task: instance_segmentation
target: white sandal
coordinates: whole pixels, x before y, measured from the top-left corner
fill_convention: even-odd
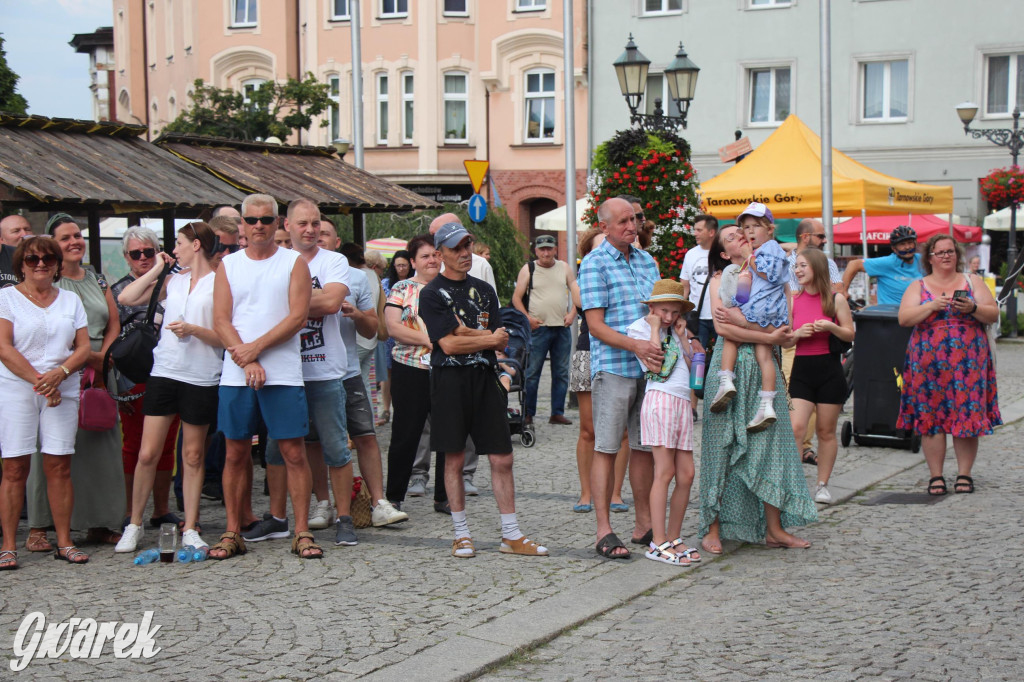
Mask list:
[[[692,563],[689,559],[680,555],[667,551],[672,548],[672,542],[668,541],[657,547],[653,542],[650,545],[650,550],[644,553],[646,558],[676,566],[688,566]]]

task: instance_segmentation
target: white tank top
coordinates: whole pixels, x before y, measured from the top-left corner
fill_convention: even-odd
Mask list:
[[[232,323],[244,343],[250,342],[260,337],[282,321],[289,313],[289,289],[291,273],[299,254],[293,250],[278,248],[272,257],[262,260],[251,260],[243,250],[227,256],[222,261],[233,299]],[[263,352],[258,359],[266,373],[266,385],[282,385],[303,386],[303,380],[300,350],[300,338],[297,332],[293,337]],[[248,383],[244,372],[231,358],[231,354],[225,351],[220,385],[244,386]]]
[[[223,361],[221,348],[208,345],[197,337],[178,338],[168,327],[168,323],[181,319],[188,323],[213,330],[213,296],[215,273],[211,272],[198,281],[190,293],[189,289],[192,275],[188,273],[171,275],[164,304],[165,314],[159,342],[154,352],[154,365],[151,375],[180,381],[197,386],[218,386]]]

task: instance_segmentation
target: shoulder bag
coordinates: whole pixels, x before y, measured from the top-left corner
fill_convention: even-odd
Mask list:
[[[145,317],[141,320],[131,320],[122,328],[120,333],[107,350],[104,362],[104,368],[109,368],[111,361],[116,370],[135,384],[144,383],[148,380],[153,367],[153,352],[159,341],[159,331],[153,322],[160,293],[165,279],[170,270],[170,265],[165,265],[155,284]]]
[[[79,428],[90,431],[106,431],[111,429],[116,425],[118,413],[117,406],[106,390],[95,387],[96,376],[94,370],[90,367],[86,367],[82,373],[80,398],[79,403]]]
[[[829,352],[832,354],[837,354],[842,355],[849,351],[852,347],[852,342],[845,341],[836,336],[834,333],[830,333],[829,338]],[[832,316],[832,321],[838,326],[838,321],[836,316]],[[834,293],[834,301],[836,295]]]

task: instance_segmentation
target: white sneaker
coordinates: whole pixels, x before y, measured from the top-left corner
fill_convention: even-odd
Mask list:
[[[192,546],[196,548],[205,547],[209,547],[208,543],[204,541],[196,530],[192,529],[187,529],[182,534],[182,546]]]
[[[479,496],[479,490],[473,483],[472,478],[464,477],[464,491],[467,496]]]
[[[833,498],[825,483],[818,483],[814,496],[814,501],[819,503],[830,504],[833,502]]]
[[[317,502],[311,510],[308,523],[310,529],[326,529],[334,522],[334,511],[330,504],[330,500],[323,500]]]
[[[380,527],[409,520],[408,514],[395,508],[388,500],[382,499],[377,501],[376,505],[373,509],[371,515],[372,525],[375,527]]]
[[[764,399],[754,417],[747,425],[747,431],[753,433],[763,431],[776,421],[777,417],[771,401]]]
[[[114,551],[117,553],[129,553],[134,552],[145,534],[142,526],[129,523],[122,532],[121,538],[116,545]]]
[[[732,379],[723,375],[720,379],[719,387],[713,399],[710,407],[710,411],[716,413],[724,411],[737,392]]]

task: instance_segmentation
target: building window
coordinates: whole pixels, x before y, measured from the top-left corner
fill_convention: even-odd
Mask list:
[[[680,110],[676,102],[671,99],[666,80],[663,74],[651,74],[649,73],[644,101],[645,113],[649,115],[653,115],[656,106],[655,99],[659,97],[662,101],[662,111],[665,116],[681,116]]]
[[[991,55],[986,58],[986,71],[985,115],[1002,115],[1011,113],[1015,107],[1024,108],[1024,54],[1013,54],[1011,55]]]
[[[330,136],[329,143],[333,142],[341,137],[340,126],[340,76],[331,74],[328,78],[329,93],[331,101],[329,108],[329,118]]]
[[[749,79],[749,124],[779,124],[791,113],[791,71],[789,67],[779,67],[778,68],[748,69]]]
[[[644,0],[643,15],[652,15],[672,13],[678,13],[682,11],[683,0]]]
[[[750,8],[786,7],[793,5],[792,4],[792,0],[749,0]]]
[[[526,122],[525,139],[529,142],[549,142],[554,140],[555,112],[555,73],[551,70],[545,69],[527,72],[525,76],[526,84],[525,92],[526,114]]]
[[[350,20],[351,18],[349,0],[332,0],[332,14],[331,19],[335,21],[342,20]]]
[[[444,78],[444,138],[446,142],[461,143],[467,142],[468,77],[463,73],[445,73]]]
[[[909,91],[908,70],[908,60],[864,62],[861,66],[862,92],[862,121],[905,121],[908,114],[908,95]]]
[[[516,0],[516,11],[537,11],[546,9],[546,0]]]
[[[388,76],[386,73],[379,73],[376,78],[377,124],[377,144],[386,145],[388,140]]]
[[[248,105],[252,104],[254,94],[260,89],[263,84],[267,82],[266,79],[258,78],[253,78],[241,81],[241,88],[244,103]]]
[[[408,0],[381,0],[381,18],[389,18],[404,17],[408,16]]]
[[[443,15],[449,15],[464,16],[468,14],[468,0],[444,0],[443,7]]]
[[[411,72],[406,72],[401,75],[402,87],[402,116],[403,144],[413,144],[414,122],[414,76]]]
[[[257,20],[258,0],[232,0],[232,27],[238,27],[257,26]]]

